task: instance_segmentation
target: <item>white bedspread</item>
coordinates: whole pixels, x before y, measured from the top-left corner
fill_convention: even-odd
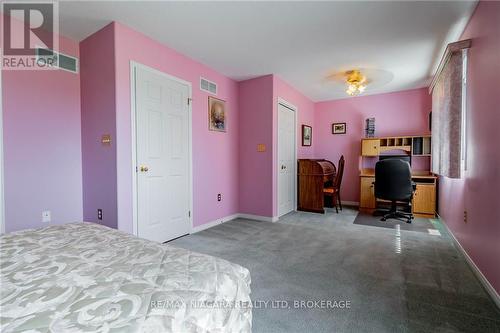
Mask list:
[[[252,317],[250,298],[250,275],[248,269],[218,258],[140,239],[106,227],[90,223],[75,223],[7,234],[0,237],[1,278],[0,323],[2,332],[120,332],[250,332]]]

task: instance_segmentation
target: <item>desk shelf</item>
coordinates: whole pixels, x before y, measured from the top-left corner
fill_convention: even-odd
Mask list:
[[[409,155],[413,157],[427,157],[431,156],[431,135],[422,135],[418,136],[406,136],[371,138],[361,139],[361,157],[377,157],[384,153],[395,150],[405,151]],[[416,185],[416,190],[412,202],[412,211],[415,216],[431,218],[435,217],[436,211],[436,199],[437,177],[428,171],[412,171],[412,178]],[[375,174],[374,169],[360,169],[360,211],[372,212],[376,209],[377,203],[381,200],[376,200],[374,193],[374,188]]]
[[[431,152],[431,135],[424,135],[420,136],[408,136],[388,137],[372,138],[362,139],[361,144],[361,156],[378,156],[382,153],[393,150],[402,150],[407,152],[413,156],[430,156]]]

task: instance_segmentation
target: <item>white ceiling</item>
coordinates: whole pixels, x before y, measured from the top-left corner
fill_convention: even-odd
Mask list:
[[[74,2],[68,1],[60,3],[61,33],[77,40],[82,40],[112,21],[116,20],[151,37],[188,56],[207,65],[233,79],[239,80],[275,73],[314,101],[334,99],[346,97],[342,87],[328,82],[325,78],[334,71],[359,67],[387,71],[394,77],[388,84],[369,86],[365,94],[389,92],[426,86],[447,43],[458,40],[475,6],[476,1],[414,2],[185,2],[106,1],[92,2],[84,1]]]

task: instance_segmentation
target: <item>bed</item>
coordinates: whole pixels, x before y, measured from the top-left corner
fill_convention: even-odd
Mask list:
[[[250,294],[250,275],[247,269],[219,258],[141,239],[101,225],[90,223],[74,223],[6,234],[0,237],[1,278],[0,323],[2,332],[208,332],[250,332],[252,317]]]

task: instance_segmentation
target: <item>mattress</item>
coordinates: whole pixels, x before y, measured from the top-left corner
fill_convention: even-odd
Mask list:
[[[1,278],[0,323],[2,332],[215,332],[250,332],[252,317],[250,294],[250,275],[247,269],[219,258],[141,239],[104,226],[91,223],[74,223],[6,234],[0,237]]]

